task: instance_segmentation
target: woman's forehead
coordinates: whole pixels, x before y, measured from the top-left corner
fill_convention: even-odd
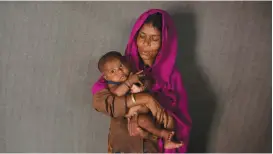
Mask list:
[[[144,33],[148,35],[160,35],[161,34],[159,30],[151,24],[144,24],[140,30],[141,33]]]

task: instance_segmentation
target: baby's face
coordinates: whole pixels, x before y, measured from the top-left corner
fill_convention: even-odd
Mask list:
[[[123,82],[127,80],[129,73],[129,69],[124,65],[123,64],[120,59],[114,58],[111,60],[110,60],[104,64],[103,69],[104,78],[109,81],[118,82]]]

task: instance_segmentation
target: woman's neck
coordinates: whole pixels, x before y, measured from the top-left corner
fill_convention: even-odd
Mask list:
[[[144,65],[148,65],[150,67],[153,65],[154,61],[155,60],[143,60],[144,64]]]

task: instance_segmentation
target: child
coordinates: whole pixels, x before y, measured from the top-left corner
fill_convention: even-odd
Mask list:
[[[120,53],[115,51],[112,51],[107,53],[99,59],[98,67],[103,76],[108,82],[108,87],[112,93],[118,96],[122,96],[128,94],[129,92],[134,93],[143,92],[145,89],[145,85],[143,85],[139,78],[144,76],[142,71],[134,74],[130,72],[130,68],[123,58],[123,57]],[[170,131],[165,129],[158,129],[153,122],[152,117],[148,114],[149,110],[146,106],[142,105],[138,105],[133,107],[129,109],[129,111],[127,115],[132,116],[132,113],[136,111],[140,114],[137,121],[139,126],[140,127],[155,135],[164,139],[164,148],[167,149],[179,148],[184,144],[180,143],[176,143],[171,140],[174,134],[174,131]],[[136,83],[140,85],[141,86],[137,86]]]

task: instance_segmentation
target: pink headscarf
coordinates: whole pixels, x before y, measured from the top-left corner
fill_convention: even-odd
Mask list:
[[[138,51],[135,39],[138,31],[150,14],[161,13],[162,17],[162,43],[161,48],[157,56],[154,64],[148,69],[144,71],[146,75],[151,76],[155,79],[156,82],[152,88],[152,92],[156,94],[155,96],[164,109],[174,118],[175,122],[175,135],[179,141],[184,141],[184,146],[176,149],[172,149],[168,150],[163,148],[163,141],[159,139],[158,145],[161,153],[185,153],[187,150],[192,122],[188,111],[187,98],[185,90],[182,81],[181,76],[179,72],[175,66],[175,62],[177,50],[177,33],[173,22],[170,17],[168,13],[162,10],[156,9],[150,9],[142,14],[137,20],[132,30],[127,46],[126,50],[125,55],[135,67],[135,71],[142,70],[139,67],[140,59],[139,61]],[[93,94],[102,89],[106,88],[108,86],[102,77],[93,85],[92,91]]]

